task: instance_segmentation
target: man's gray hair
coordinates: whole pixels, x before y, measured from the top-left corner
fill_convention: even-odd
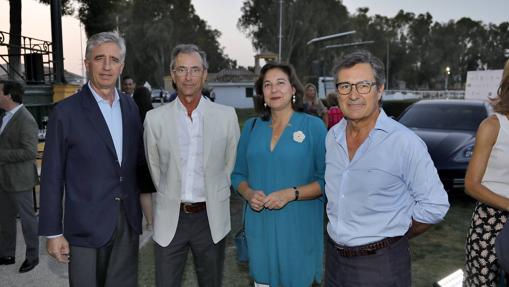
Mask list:
[[[385,70],[382,61],[369,52],[364,50],[359,50],[361,51],[356,51],[349,54],[345,55],[335,67],[334,70],[334,75],[336,82],[337,80],[338,72],[344,69],[350,68],[358,64],[366,63],[370,65],[374,71],[374,75],[377,87],[379,88],[384,85],[386,80],[385,75]]]
[[[203,66],[203,67],[206,71],[208,68],[206,53],[198,48],[199,47],[193,44],[178,44],[173,50],[171,56],[171,61],[170,66],[171,70],[175,69],[175,64],[176,58],[180,53],[189,54],[195,52],[199,54],[202,60]]]
[[[93,35],[88,39],[86,48],[86,52],[85,56],[87,60],[91,60],[92,50],[96,47],[102,44],[107,43],[113,43],[117,44],[120,49],[120,59],[122,63],[124,62],[126,53],[126,48],[124,39],[116,32],[102,32]]]

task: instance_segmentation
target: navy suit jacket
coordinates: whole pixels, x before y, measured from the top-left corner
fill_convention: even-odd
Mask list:
[[[135,232],[141,233],[141,213],[137,183],[137,170],[144,162],[142,127],[138,109],[134,101],[126,95],[119,93],[123,128],[123,162],[119,164],[111,135],[97,103],[88,86],[84,85],[80,92],[59,102],[53,109],[49,120],[42,166],[41,181],[39,225],[39,234],[45,236],[63,234],[71,245],[94,248],[102,247],[110,240],[115,229],[120,202],[117,198],[122,198],[128,222]]]

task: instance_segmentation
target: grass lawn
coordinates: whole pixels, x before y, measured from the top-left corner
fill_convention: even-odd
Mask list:
[[[444,221],[433,227],[423,235],[411,241],[413,286],[420,287],[431,287],[433,283],[458,269],[463,268],[464,260],[464,243],[474,205],[474,201],[463,195],[451,197],[451,208]],[[231,200],[232,230],[227,238],[226,255],[223,286],[252,286],[248,271],[248,265],[240,264],[236,261],[234,244],[232,237],[241,225],[240,218],[242,207],[241,201],[235,194]],[[154,270],[153,247],[151,242],[140,251],[139,287],[154,287]],[[193,287],[198,286],[195,276],[192,257],[188,256],[182,287]]]
[[[465,242],[467,233],[475,203],[474,200],[462,194],[457,194],[450,199],[451,207],[446,217],[443,222],[433,227],[429,231],[411,241],[412,266],[413,286],[432,286],[432,283],[459,269],[463,269],[465,259],[464,254]],[[456,193],[461,193],[457,190]]]
[[[255,109],[236,109],[236,112],[237,114],[240,127],[241,131],[245,121],[250,118],[253,117],[257,116],[257,115],[254,110]]]

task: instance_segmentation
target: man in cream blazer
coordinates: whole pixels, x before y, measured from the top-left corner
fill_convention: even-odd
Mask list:
[[[193,251],[199,286],[221,286],[225,252],[225,237],[230,230],[230,174],[234,165],[239,132],[238,120],[233,108],[215,104],[202,96],[201,91],[207,76],[207,65],[205,53],[194,45],[179,45],[173,50],[171,63],[172,77],[178,96],[175,101],[149,112],[146,117],[144,135],[146,155],[154,184],[157,190],[154,202],[154,231],[156,270],[156,286],[180,286],[183,271],[189,248]]]

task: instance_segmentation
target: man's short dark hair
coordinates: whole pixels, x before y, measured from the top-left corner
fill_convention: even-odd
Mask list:
[[[17,103],[22,104],[23,100],[24,90],[23,86],[19,82],[7,80],[0,80],[0,84],[3,84],[3,91],[4,95],[10,95],[12,100]]]
[[[127,75],[126,75],[122,77],[122,82],[123,82],[130,79],[133,80],[134,83],[134,80],[131,76]]]
[[[334,71],[334,75],[336,82],[338,81],[337,76],[339,71],[344,70],[342,69],[350,68],[358,64],[366,63],[370,65],[374,71],[374,75],[377,87],[379,88],[384,85],[386,80],[385,75],[385,70],[382,61],[369,52],[364,50],[359,50],[346,55],[341,59],[339,63],[335,66]]]

